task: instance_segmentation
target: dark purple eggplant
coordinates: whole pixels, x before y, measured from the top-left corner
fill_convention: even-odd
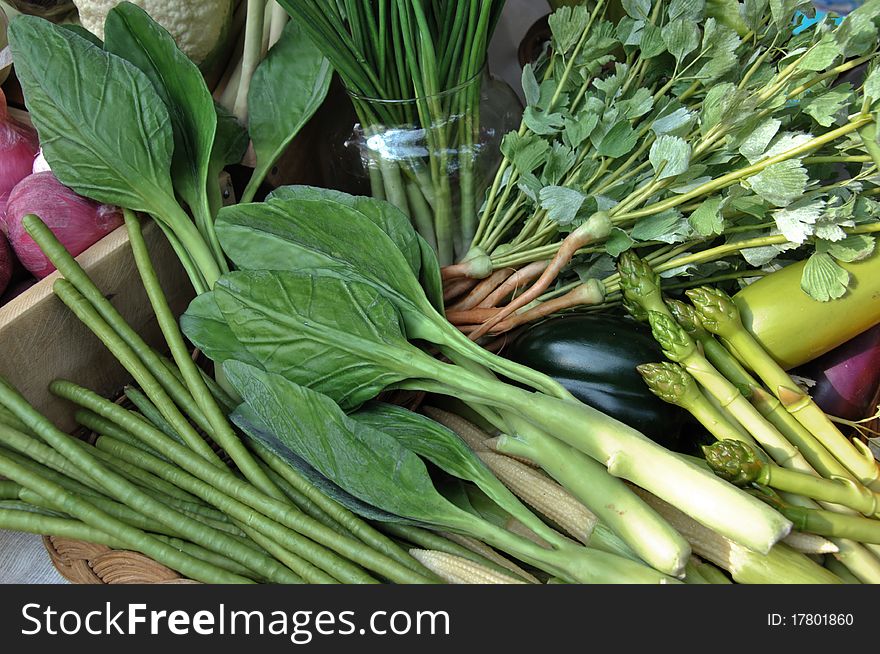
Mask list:
[[[817,404],[828,414],[849,420],[860,420],[873,414],[880,399],[880,325],[876,325],[827,353],[795,369],[791,373],[816,381],[810,392]]]
[[[670,449],[677,449],[680,445],[679,438],[686,413],[677,407],[664,402],[651,393],[636,369],[638,365],[665,360],[664,356],[647,327],[627,318],[596,314],[570,314],[553,318],[531,326],[518,333],[513,341],[501,351],[502,355],[548,375],[556,380],[581,401],[623,422]]]

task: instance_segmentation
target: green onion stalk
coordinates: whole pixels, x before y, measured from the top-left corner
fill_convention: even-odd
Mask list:
[[[477,203],[484,186],[475,165],[478,155],[481,86],[490,39],[504,4],[503,0],[430,0],[424,3],[401,0],[278,0],[281,5],[295,18],[335,68],[351,97],[362,128],[372,196],[390,201],[408,214],[421,236],[435,248],[442,265],[462,257],[476,230]],[[424,147],[428,152],[413,152]]]

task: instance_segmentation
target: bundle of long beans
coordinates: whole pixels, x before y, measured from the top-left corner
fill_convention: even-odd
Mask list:
[[[400,583],[428,583],[437,578],[389,537],[331,500],[267,450],[248,449],[225,417],[233,402],[217,384],[195,366],[157,280],[135,215],[126,211],[126,221],[139,272],[174,361],[161,357],[130,327],[43,223],[31,216],[31,232],[64,277],[54,283],[54,292],[122,363],[138,384],[126,392],[138,411],[129,410],[70,381],[58,380],[51,385],[52,393],[78,405],[77,421],[99,435],[95,448],[64,433],[33,408],[17,390],[0,379],[0,476],[8,479],[0,484],[0,528],[60,535],[140,552],[195,580],[212,583],[274,582],[279,583],[374,583],[384,580]],[[218,455],[211,442],[222,448]]]
[[[366,141],[365,163],[369,171],[372,196],[392,202],[409,215],[422,237],[435,248],[442,265],[462,256],[475,234],[477,206],[483,191],[475,170],[479,125],[481,75],[486,65],[489,41],[504,4],[503,0],[278,0],[294,16],[333,65],[351,95]]]

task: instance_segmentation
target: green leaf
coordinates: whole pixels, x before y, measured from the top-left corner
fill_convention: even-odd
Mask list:
[[[840,261],[848,263],[862,260],[869,256],[874,252],[876,244],[875,238],[871,236],[854,234],[848,236],[842,240],[828,245],[827,250],[834,258]]]
[[[615,98],[619,93],[627,77],[628,67],[624,64],[615,63],[615,73],[602,78],[594,79],[593,86],[604,94],[607,102]]]
[[[825,208],[824,200],[819,199],[796,202],[787,207],[773,212],[773,217],[779,230],[789,241],[800,244],[804,243],[814,232],[814,226],[821,216]]]
[[[628,16],[624,16],[618,23],[615,32],[617,38],[624,46],[639,46],[645,25],[645,20],[635,20]]]
[[[658,56],[666,51],[666,45],[661,28],[651,23],[647,23],[644,28],[640,46],[641,57],[645,59],[650,59]]]
[[[528,133],[521,137],[517,132],[513,131],[503,137],[501,148],[503,154],[512,161],[517,171],[521,174],[532,172],[544,162],[550,147],[548,142],[533,134]]]
[[[534,70],[531,63],[528,63],[523,67],[522,78],[521,82],[526,102],[528,106],[537,106],[540,100],[541,93],[539,84],[535,76]]]
[[[539,525],[537,519],[492,473],[460,437],[445,427],[426,417],[393,405],[373,403],[350,416],[357,421],[392,437],[404,448],[431,462],[449,474],[466,481],[473,482],[495,503],[527,524]],[[538,526],[541,531],[546,527]]]
[[[849,273],[835,262],[832,256],[826,252],[817,251],[808,259],[803,271],[801,282],[801,288],[813,298],[823,302],[842,297],[846,292],[850,277]]]
[[[72,32],[35,17],[23,15],[16,18],[9,27],[10,44],[16,63],[16,73],[25,93],[31,118],[38,131],[46,159],[59,180],[79,193],[103,203],[119,205],[137,211],[160,214],[173,202],[176,207],[170,174],[173,134],[167,109],[147,76],[129,62],[102,50]]]
[[[532,106],[528,106],[523,113],[523,121],[527,128],[536,134],[543,135],[550,135],[555,134],[564,128],[564,119],[561,113],[554,112],[548,113],[538,110]]]
[[[661,213],[639,219],[632,228],[630,234],[632,238],[641,241],[660,241],[668,243],[680,242],[687,232],[688,225],[686,220],[682,220],[682,216],[675,208]]]
[[[634,19],[647,19],[651,11],[651,4],[650,0],[622,0],[621,4],[627,15]]]
[[[798,68],[809,71],[823,71],[829,67],[836,59],[841,54],[841,50],[832,33],[827,33],[813,46],[804,54],[802,59],[797,65]]]
[[[653,97],[651,93],[648,89],[641,87],[629,98],[618,102],[618,107],[626,119],[632,119],[640,117],[648,113],[651,109],[653,105]]]
[[[874,68],[866,78],[863,87],[863,92],[866,97],[870,99],[871,106],[874,106],[880,99],[880,66],[874,66]]]
[[[407,216],[391,203],[365,196],[356,196],[335,190],[301,185],[292,185],[275,188],[266,198],[267,202],[280,201],[286,209],[300,201],[311,202],[322,202],[336,208],[346,207],[356,211],[382,230],[391,240],[404,257],[413,273],[418,275],[422,264],[422,256],[417,240],[419,238]]]
[[[211,155],[211,165],[209,169],[209,180],[215,179],[225,166],[237,164],[242,161],[250,142],[250,138],[247,131],[234,115],[219,103],[215,103],[214,107],[216,112],[217,128]]]
[[[700,33],[696,24],[692,21],[684,19],[676,19],[662,28],[662,38],[667,50],[671,53],[676,60],[679,65],[685,57],[696,49],[700,44]]]
[[[388,203],[364,198],[354,198],[355,207],[335,199],[335,192],[305,187],[292,187],[264,203],[229,206],[221,210],[216,226],[218,236],[225,252],[238,268],[244,270],[308,271],[320,268],[371,285],[397,306],[406,323],[408,335],[413,338],[437,339],[436,330],[429,317],[439,319],[414,273],[413,262],[407,260],[398,241],[414,235],[408,220]],[[375,223],[377,215],[360,211],[360,205],[373,202],[389,210],[387,216],[400,230]],[[420,266],[422,254],[417,240],[410,238],[402,247],[412,248],[411,256],[416,256]],[[369,247],[340,247],[340,243],[369,243]],[[289,196],[293,192],[307,193],[297,198]]]
[[[217,117],[212,96],[199,69],[177,46],[171,34],[152,19],[148,13],[134,4],[122,2],[108,13],[104,27],[104,49],[131,62],[149,78],[168,110],[174,137],[174,150],[171,165],[171,172],[174,188],[200,220],[210,220],[207,195],[208,171],[217,128]]]
[[[331,66],[295,21],[289,21],[280,39],[271,49],[254,73],[248,96],[248,130],[252,140],[257,163],[245,197],[253,193],[291,142],[322,104],[327,94],[333,73]]]
[[[359,499],[342,488],[319,472],[282,440],[278,438],[254,410],[247,403],[241,403],[230,416],[233,423],[251,439],[262,444],[303,476],[320,491],[356,514],[371,520],[383,522],[421,526],[429,526],[426,522],[408,519],[383,510]]]
[[[834,33],[843,55],[848,58],[864,55],[876,46],[878,35],[877,20],[878,10],[878,3],[872,0],[864,4],[848,14]]]
[[[553,186],[559,183],[566,173],[570,171],[576,162],[577,154],[574,150],[558,142],[554,142],[541,176],[541,182],[545,185]]]
[[[667,108],[652,122],[651,129],[656,135],[681,133],[689,128],[696,118],[694,114],[683,107],[679,107],[671,111]]]
[[[800,102],[804,112],[814,118],[816,122],[825,127],[829,127],[839,119],[846,121],[846,111],[852,96],[851,85],[847,83],[838,85],[820,94],[809,96]]]
[[[628,154],[635,146],[637,142],[637,134],[630,125],[628,121],[624,120],[617,123],[605,134],[596,150],[599,156],[618,158]]]
[[[612,257],[617,257],[625,251],[631,248],[635,241],[623,230],[617,227],[614,227],[605,243],[605,252]]]
[[[754,163],[761,158],[781,126],[781,121],[774,118],[769,118],[765,120],[748,135],[739,147],[739,151],[750,163]]]
[[[588,138],[599,122],[599,114],[595,113],[582,112],[576,118],[566,117],[565,122],[564,134],[569,144],[572,148],[577,148]]]
[[[218,364],[229,359],[236,359],[252,365],[259,365],[257,359],[251,355],[230,328],[216,303],[213,292],[207,292],[196,297],[191,303],[180,319],[180,327],[186,337],[210,359]]]
[[[667,10],[667,15],[670,21],[680,19],[693,21],[695,23],[702,22],[705,5],[705,0],[671,0],[668,5]]]
[[[441,525],[456,525],[459,511],[436,491],[424,463],[417,455],[403,447],[392,437],[350,418],[328,397],[277,375],[234,361],[228,361],[223,367],[231,384],[273,435],[324,476],[362,501],[393,514]]]
[[[727,82],[715,85],[708,90],[701,111],[700,132],[705,135],[713,127],[718,124],[723,120],[736,104],[738,99],[735,86],[732,83]]]
[[[331,397],[344,408],[353,408],[373,398],[389,385],[407,378],[410,372],[408,360],[418,356],[420,352],[409,344],[403,331],[399,315],[392,304],[373,287],[361,282],[344,280],[314,271],[300,273],[261,271],[234,271],[221,277],[214,287],[215,300],[234,335],[267,371],[275,372],[296,383],[308,386]]]
[[[73,23],[60,23],[59,27],[68,30],[92,43],[94,45],[100,48],[104,47],[102,40],[96,35],[79,24]]]
[[[551,31],[554,50],[558,53],[564,55],[570,52],[577,43],[581,35],[588,26],[590,18],[590,13],[586,6],[580,5],[574,7],[562,6],[549,16],[548,23]]]
[[[659,135],[651,147],[649,154],[649,159],[658,180],[679,175],[688,169],[691,153],[690,146],[681,137],[666,135]]]
[[[691,226],[696,232],[702,236],[710,236],[722,233],[724,228],[724,221],[721,210],[725,200],[720,196],[714,196],[707,199],[694,211],[690,215],[688,219]]]
[[[420,235],[416,234],[421,256],[421,265],[419,275],[419,282],[432,306],[440,315],[444,317],[445,305],[443,295],[444,290],[439,263],[435,250]]]
[[[745,183],[754,192],[770,203],[779,207],[786,206],[796,199],[803,195],[808,179],[807,171],[802,167],[799,160],[786,160],[769,166],[759,173],[746,179]]]
[[[547,211],[547,218],[564,226],[573,225],[576,221],[578,213],[585,200],[585,196],[574,189],[556,186],[549,186],[541,189],[539,196],[541,207]]]

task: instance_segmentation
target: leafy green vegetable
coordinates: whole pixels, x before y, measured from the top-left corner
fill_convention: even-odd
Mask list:
[[[366,283],[323,276],[318,283],[314,272],[291,273],[260,270],[228,273],[214,287],[215,300],[233,333],[267,371],[279,373],[291,380],[331,396],[338,403],[347,408],[355,407],[374,397],[386,387],[407,377],[408,367],[400,358],[401,351],[413,350],[402,331],[399,317],[392,304]]]
[[[132,64],[108,53],[70,31],[59,28],[44,20],[30,16],[20,16],[9,26],[10,44],[16,60],[17,74],[25,92],[31,117],[38,130],[46,159],[61,182],[82,194],[102,202],[129,207],[134,210],[163,214],[174,197],[170,175],[173,135],[168,111],[149,78]],[[47,74],[50,68],[63,71],[63,75]]]
[[[332,78],[332,68],[302,29],[291,21],[285,28],[280,40],[272,47],[267,56],[254,73],[248,97],[248,130],[253,142],[257,165],[242,198],[244,202],[252,201],[260,185],[283,152],[324,101]]]
[[[368,519],[383,522],[418,525],[425,525],[422,521],[411,520],[378,508],[354,496],[320,473],[293,450],[290,446],[273,433],[249,404],[242,403],[230,414],[230,419],[249,437],[261,443],[307,479],[324,493],[350,510]]]
[[[174,149],[171,164],[171,176],[175,189],[195,214],[199,228],[205,238],[210,240],[216,249],[215,255],[219,262],[224,260],[210,226],[212,219],[207,193],[209,166],[217,128],[217,116],[212,98],[200,70],[177,46],[172,36],[141,8],[129,2],[122,2],[108,13],[104,29],[106,50],[133,63],[149,78],[168,110],[173,134]]]

